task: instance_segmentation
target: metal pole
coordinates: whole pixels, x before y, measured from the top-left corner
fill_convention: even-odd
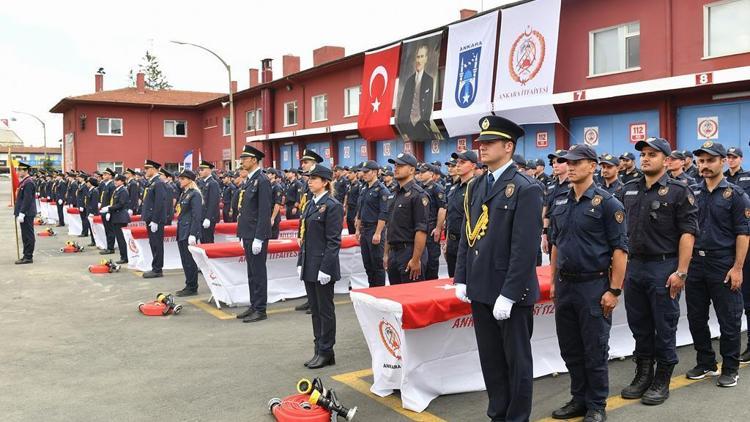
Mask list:
[[[49,159],[47,149],[47,148],[46,125],[42,119],[35,115],[31,113],[20,111],[13,111],[13,113],[21,114],[29,116],[35,119],[42,125],[43,131],[43,136],[45,152],[45,161],[46,163]]]

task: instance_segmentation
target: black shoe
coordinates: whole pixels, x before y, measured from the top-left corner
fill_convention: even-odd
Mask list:
[[[672,373],[674,365],[657,364],[654,377],[652,384],[643,395],[641,399],[641,403],[648,405],[659,405],[665,402],[669,397],[669,387],[671,380]]]
[[[57,224],[56,227],[63,227],[66,225],[62,224]]]
[[[87,234],[80,234],[82,235],[78,235],[77,237],[82,238],[89,237],[89,235]]]
[[[96,246],[96,243],[94,242],[89,243],[87,246],[92,247]]]
[[[709,376],[715,376],[720,375],[716,366],[714,366],[711,368],[707,368],[701,365],[697,365],[686,373],[686,378],[693,380],[700,380],[705,378]]]
[[[585,416],[587,413],[587,409],[584,403],[573,400],[571,400],[562,407],[552,412],[552,419],[569,419],[577,417]]]
[[[726,388],[733,387],[737,385],[739,376],[737,370],[730,370],[726,371],[722,371],[722,373],[719,377],[717,381],[717,386]]]
[[[247,317],[254,312],[254,309],[252,307],[248,307],[248,309],[241,313],[236,316],[237,319],[243,319]]]
[[[262,312],[254,310],[252,313],[243,319],[243,323],[248,323],[260,321],[265,320],[267,319],[267,315],[265,311]]]
[[[652,359],[640,358],[636,358],[636,365],[635,376],[631,383],[621,391],[621,397],[625,399],[640,399],[648,388],[651,386],[654,375],[654,362]]]
[[[163,273],[161,272],[148,271],[143,274],[143,278],[147,279],[154,278],[163,277]]]
[[[750,363],[750,345],[745,351],[745,352],[740,355],[739,362],[744,364],[745,363]]]
[[[33,263],[33,259],[31,258],[25,258],[25,257],[15,261],[15,264],[18,265],[25,264],[29,264]]]
[[[196,288],[196,290],[185,288],[183,289],[175,292],[175,295],[179,297],[194,296],[198,294]]]
[[[315,359],[306,366],[310,369],[317,369],[322,367],[335,365],[335,356],[332,354],[327,356],[322,355],[318,355],[316,359]]]
[[[306,311],[310,309],[310,306],[309,301],[295,307],[295,311]]]
[[[122,259],[117,261],[116,260],[116,264],[127,264],[128,262],[128,260],[126,259]]]
[[[316,352],[315,355],[310,359],[304,363],[304,366],[307,367],[313,362],[317,360],[319,357],[319,356]]]
[[[311,309],[307,309],[305,313],[308,315],[311,315],[312,314],[312,310]]]
[[[112,249],[106,249],[99,252],[100,255],[105,255],[114,254],[114,250]]]
[[[583,422],[603,422],[607,420],[606,411],[602,409],[603,410],[590,410],[586,412]]]

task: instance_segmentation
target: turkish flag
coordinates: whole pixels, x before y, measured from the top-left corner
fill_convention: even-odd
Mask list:
[[[394,139],[396,135],[390,123],[392,113],[395,84],[398,73],[400,53],[400,44],[366,54],[364,62],[360,99],[360,107],[358,121],[358,128],[361,135],[364,139],[371,141]]]

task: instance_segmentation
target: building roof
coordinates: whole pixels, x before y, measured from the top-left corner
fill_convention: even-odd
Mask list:
[[[26,146],[10,146],[11,153],[20,154],[45,154],[43,153],[52,154],[62,154],[61,148],[42,147]],[[8,151],[0,151],[0,153],[6,152]]]
[[[155,106],[184,107],[195,107],[203,103],[226,96],[228,94],[207,92],[172,90],[154,90],[146,89],[144,93],[139,93],[135,87],[112,90],[102,91],[90,94],[72,97],[66,97],[61,100],[49,111],[53,113],[62,113],[75,104],[109,104]]]
[[[2,122],[0,122],[0,146],[3,147],[22,145],[23,143],[16,133]]]

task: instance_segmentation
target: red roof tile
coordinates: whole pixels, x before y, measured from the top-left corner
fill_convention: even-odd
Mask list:
[[[209,101],[217,99],[227,95],[223,93],[217,93],[190,91],[170,90],[152,90],[146,89],[144,93],[138,93],[136,88],[123,88],[121,89],[111,90],[78,96],[64,98],[49,111],[55,113],[62,113],[75,103],[104,103],[130,105],[153,105],[160,106],[193,107]]]

